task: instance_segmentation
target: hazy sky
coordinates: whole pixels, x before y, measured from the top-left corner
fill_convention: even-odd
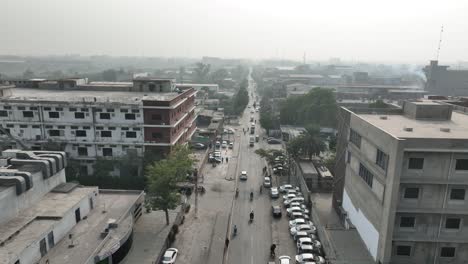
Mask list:
[[[441,25],[444,29],[440,58],[441,62],[468,60],[468,0],[446,0],[442,1],[424,0],[286,0],[282,1],[276,0],[0,0],[0,54],[36,55],[67,54],[95,55],[99,54],[141,56],[183,56],[192,57],[209,56],[263,58],[277,57],[301,59],[305,51],[309,60],[325,60],[331,57],[339,57],[344,60],[422,62],[435,58]]]

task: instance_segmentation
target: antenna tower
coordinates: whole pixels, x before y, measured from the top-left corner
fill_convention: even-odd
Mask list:
[[[438,46],[436,58],[437,62],[439,59],[440,50],[441,46],[442,38],[443,30],[443,26],[441,26],[439,41]]]

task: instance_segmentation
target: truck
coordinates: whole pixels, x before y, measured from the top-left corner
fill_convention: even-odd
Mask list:
[[[252,147],[254,146],[255,138],[252,136],[250,136],[249,142],[249,146]]]

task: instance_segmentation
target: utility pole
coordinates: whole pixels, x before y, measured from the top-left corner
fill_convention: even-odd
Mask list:
[[[195,177],[194,176],[195,180],[195,219],[199,218],[198,217],[198,171],[196,168],[193,173]]]
[[[437,62],[439,59],[439,57],[441,45],[442,40],[443,26],[441,26],[440,34],[439,39],[438,47],[436,57]]]

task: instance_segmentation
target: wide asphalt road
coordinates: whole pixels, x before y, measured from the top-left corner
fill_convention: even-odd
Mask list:
[[[242,127],[246,128],[250,126],[250,117],[253,116],[257,121],[255,134],[259,134],[261,141],[263,134],[260,133],[259,117],[258,112],[251,113],[253,103],[256,99],[251,97],[249,102],[250,108],[246,108],[245,112],[240,121],[241,126],[240,130],[241,132],[239,152],[239,162],[236,173],[238,177],[241,171],[247,171],[249,180],[243,181],[238,180],[239,195],[235,202],[232,213],[231,220],[231,231],[234,225],[237,225],[238,233],[236,237],[232,237],[227,254],[227,263],[238,264],[240,263],[247,264],[268,263],[269,257],[269,249],[272,239],[272,230],[271,201],[269,195],[269,189],[263,189],[263,194],[260,195],[259,191],[260,187],[263,183],[262,169],[266,164],[264,160],[254,153],[255,149],[259,148],[259,144],[257,141],[254,147],[249,147],[249,139],[252,135],[248,132],[244,135],[242,132]],[[253,80],[249,79],[249,95],[254,92],[255,87]],[[255,215],[253,223],[249,223],[249,215],[252,209]],[[252,190],[254,194],[254,198],[252,202],[249,197]]]

